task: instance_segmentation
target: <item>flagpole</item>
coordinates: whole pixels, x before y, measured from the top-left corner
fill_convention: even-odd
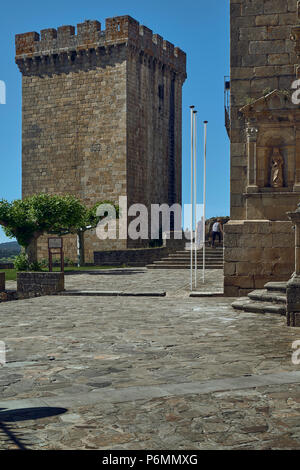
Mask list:
[[[194,111],[194,214],[195,236],[195,243],[194,241],[195,249],[195,262],[194,260],[195,266],[195,288],[197,288],[197,190],[196,186],[197,182],[197,176],[196,161],[197,157],[196,153],[197,143],[197,134],[196,121],[196,117],[197,111]]]
[[[205,224],[206,218],[205,220],[206,214],[206,161],[207,141],[207,127],[208,121],[204,121],[204,174],[203,205],[203,256],[203,284],[205,281],[205,247],[206,223]]]
[[[193,195],[193,162],[194,150],[193,146],[194,140],[193,117],[193,112],[194,106],[190,106],[191,116],[191,222],[190,220],[191,226],[190,248],[190,284],[191,292],[193,289],[193,210],[194,206]]]

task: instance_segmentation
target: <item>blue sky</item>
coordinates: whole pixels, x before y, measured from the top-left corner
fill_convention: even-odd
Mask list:
[[[0,79],[6,83],[7,93],[5,105],[0,104],[0,197],[10,200],[21,197],[21,75],[14,61],[14,35],[16,34],[69,24],[74,25],[88,19],[98,19],[105,29],[105,18],[128,14],[186,52],[188,64],[187,68],[188,78],[183,89],[183,203],[190,203],[190,122],[189,105],[194,104],[198,111],[198,196],[198,202],[202,204],[203,182],[203,120],[208,120],[207,175],[207,217],[218,215],[229,215],[229,142],[224,125],[224,75],[229,75],[229,0],[152,0],[148,2],[135,0],[104,2],[92,0],[85,2],[76,0],[26,1],[15,0],[14,2],[6,2],[1,5],[1,27],[0,31],[1,53]],[[0,242],[7,240],[0,228]]]

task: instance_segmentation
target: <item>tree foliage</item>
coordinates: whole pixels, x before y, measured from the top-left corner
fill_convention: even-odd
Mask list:
[[[103,203],[112,204],[112,202],[108,201],[99,202],[89,209],[81,203],[78,199],[70,195],[61,196],[57,195],[39,194],[20,200],[16,200],[9,202],[4,199],[0,200],[0,223],[3,227],[6,235],[11,238],[16,238],[19,244],[25,248],[32,261],[36,262],[36,253],[32,254],[29,248],[32,243],[45,233],[55,234],[60,236],[72,233],[83,236],[85,231],[96,227],[101,218],[96,215],[98,206]],[[119,207],[114,205],[117,217],[119,216]]]
[[[69,195],[63,196],[43,194],[39,194],[20,200],[14,200],[12,203],[5,200],[0,200],[0,223],[4,228],[5,234],[11,238],[15,237],[21,246],[26,247],[29,245],[33,237],[39,236],[46,232],[61,233],[67,231],[70,233],[76,233],[79,228],[85,224],[86,220],[86,208],[79,200],[74,197]]]
[[[117,220],[119,217],[119,206],[114,204],[110,201],[104,200],[106,201],[103,201],[99,202],[92,207],[88,209],[87,208],[86,217],[86,222],[84,227],[82,227],[82,230],[91,229],[91,228],[95,228],[101,219],[105,217],[108,214],[106,214],[102,217],[97,216],[97,210],[100,205],[105,204],[109,205],[113,205],[115,209]]]

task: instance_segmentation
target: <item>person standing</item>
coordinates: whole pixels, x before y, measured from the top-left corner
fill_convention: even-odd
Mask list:
[[[212,231],[212,247],[214,247],[216,238],[218,237],[219,242],[219,246],[221,244],[223,231],[221,223],[221,219],[217,219],[217,221],[213,224]]]

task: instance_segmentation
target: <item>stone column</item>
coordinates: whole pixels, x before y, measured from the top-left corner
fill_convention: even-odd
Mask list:
[[[247,192],[257,192],[258,188],[257,183],[257,173],[256,150],[256,145],[258,130],[257,128],[252,126],[248,126],[246,130],[247,140],[248,165],[247,176],[248,179],[247,184]]]
[[[295,159],[295,174],[294,191],[300,192],[300,130],[299,123],[295,129],[296,133],[296,140]],[[299,79],[300,77],[300,68],[299,70]]]
[[[296,211],[287,213],[288,217],[295,225],[295,271],[291,278],[287,284],[287,325],[293,327],[300,327],[300,205],[299,203]]]

